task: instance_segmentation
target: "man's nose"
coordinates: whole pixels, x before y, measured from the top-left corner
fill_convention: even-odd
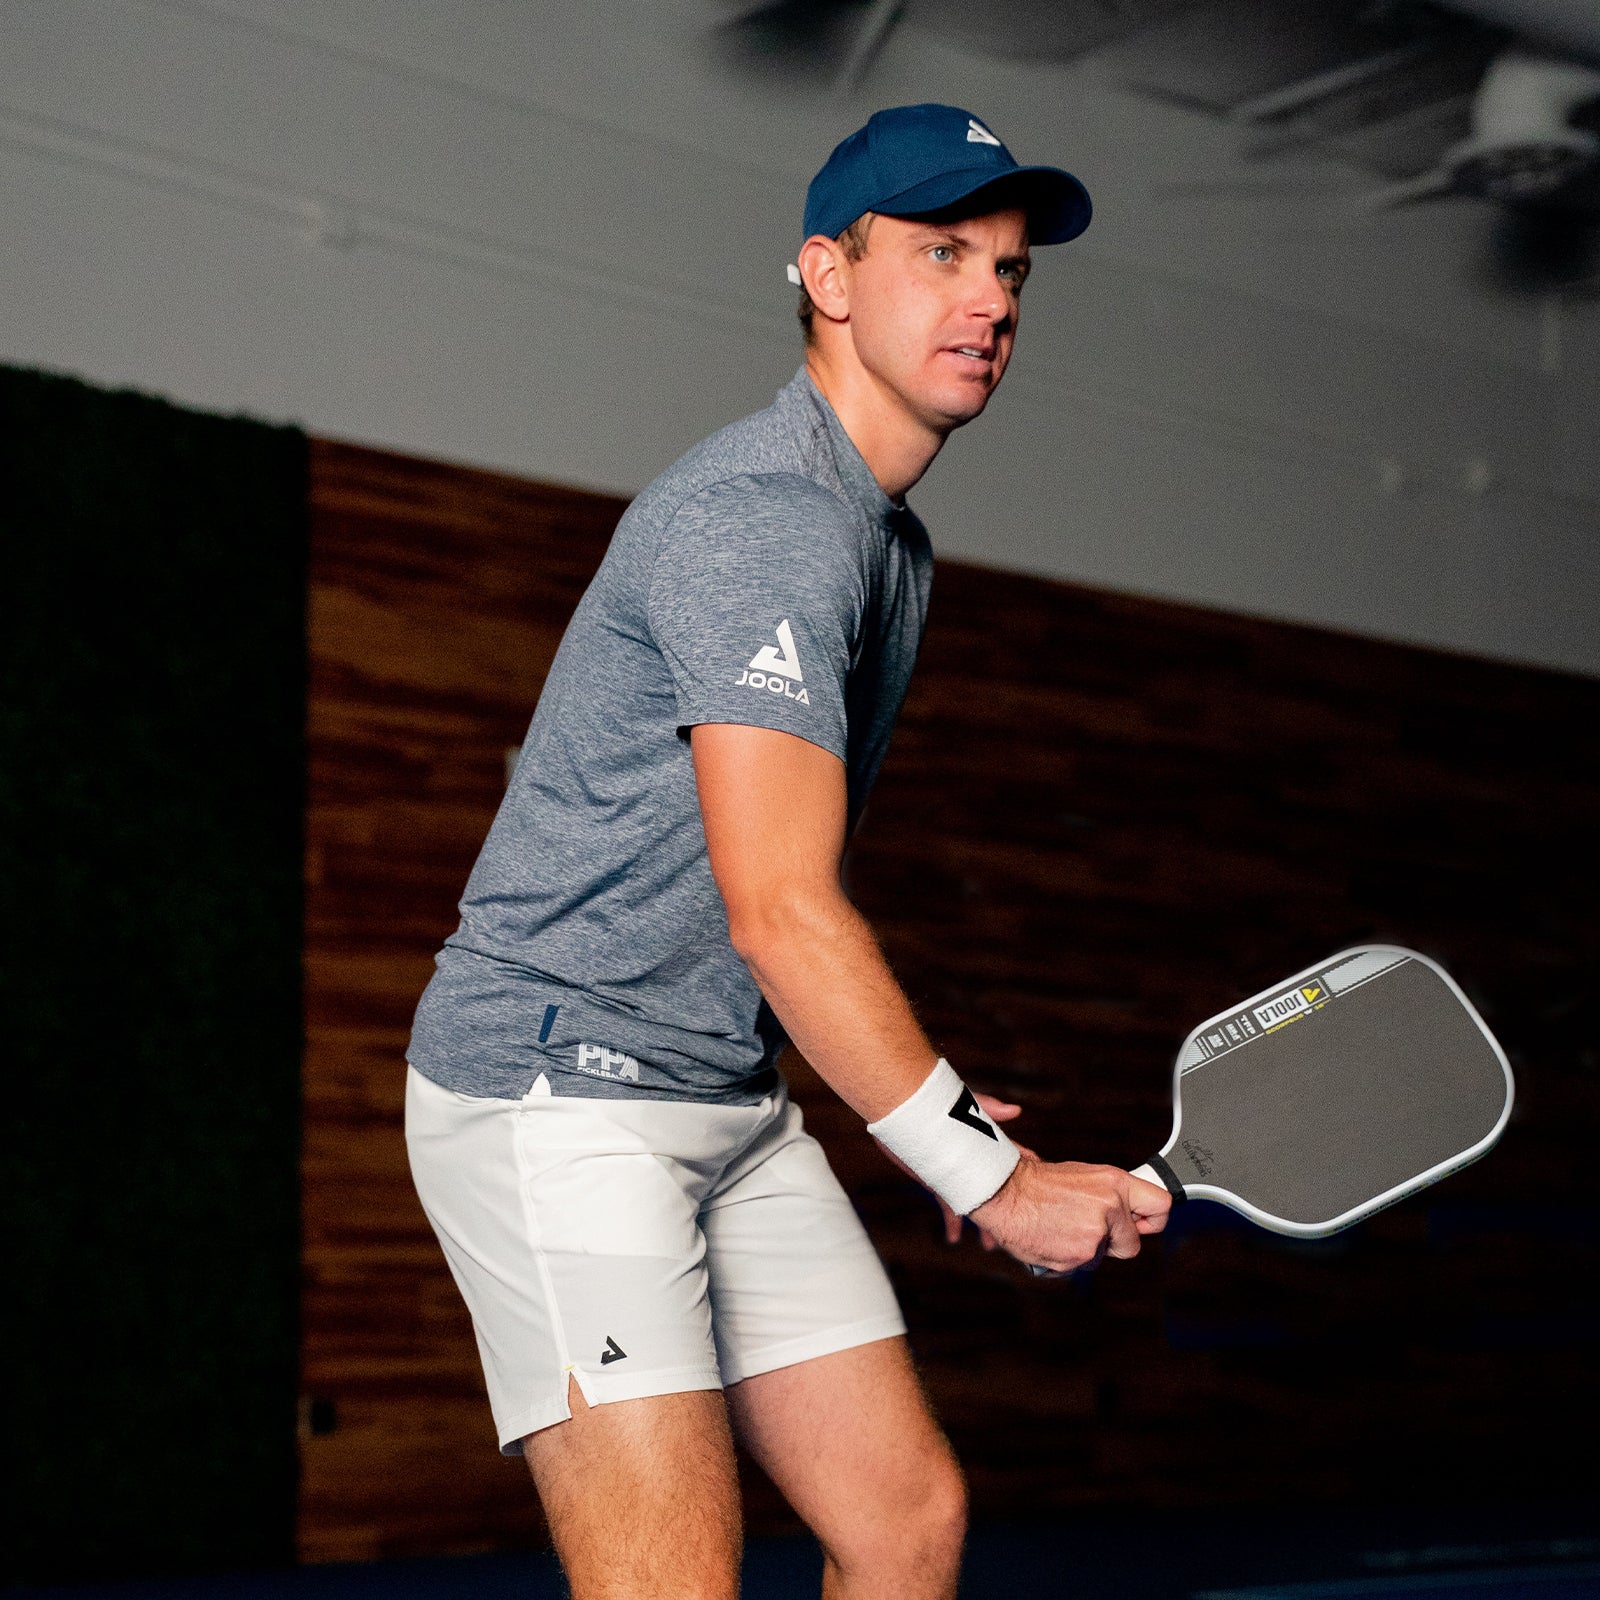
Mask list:
[[[970,314],[979,317],[997,326],[1002,326],[1009,320],[1011,313],[1010,298],[1001,282],[990,274],[974,284],[968,306]]]
[[[975,273],[969,287],[967,305],[969,313],[996,324],[1001,323],[1009,317],[1011,308],[1010,299],[1005,286],[992,269],[982,268]]]

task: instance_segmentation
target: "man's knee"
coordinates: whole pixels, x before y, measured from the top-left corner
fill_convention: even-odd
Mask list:
[[[930,1466],[926,1489],[914,1516],[917,1538],[931,1558],[943,1554],[958,1562],[967,1527],[968,1501],[965,1479],[952,1454],[945,1449]]]
[[[967,1525],[967,1491],[961,1470],[941,1438],[938,1448],[931,1449],[917,1462],[915,1471],[898,1480],[875,1516],[853,1520],[845,1546],[828,1552],[844,1570],[947,1572],[953,1575],[958,1567]]]

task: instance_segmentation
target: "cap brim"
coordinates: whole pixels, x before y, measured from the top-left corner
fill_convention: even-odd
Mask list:
[[[1093,210],[1088,191],[1076,177],[1061,169],[1043,166],[1019,167],[995,176],[993,170],[946,173],[915,186],[872,208],[880,213],[899,217],[928,216],[943,213],[970,215],[1017,207],[1027,212],[1030,244],[1041,246],[1067,242],[1079,236],[1089,225]]]

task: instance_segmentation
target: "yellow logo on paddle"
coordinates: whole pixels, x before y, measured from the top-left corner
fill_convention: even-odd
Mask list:
[[[1313,982],[1279,995],[1254,1010],[1254,1019],[1262,1029],[1269,1031],[1318,1007],[1329,999],[1328,990],[1319,982]]]

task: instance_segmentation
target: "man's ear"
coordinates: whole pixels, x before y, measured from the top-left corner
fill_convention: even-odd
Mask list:
[[[825,317],[834,322],[848,321],[849,309],[848,267],[841,248],[835,240],[819,234],[809,237],[799,250],[798,265],[806,292],[814,307]]]

